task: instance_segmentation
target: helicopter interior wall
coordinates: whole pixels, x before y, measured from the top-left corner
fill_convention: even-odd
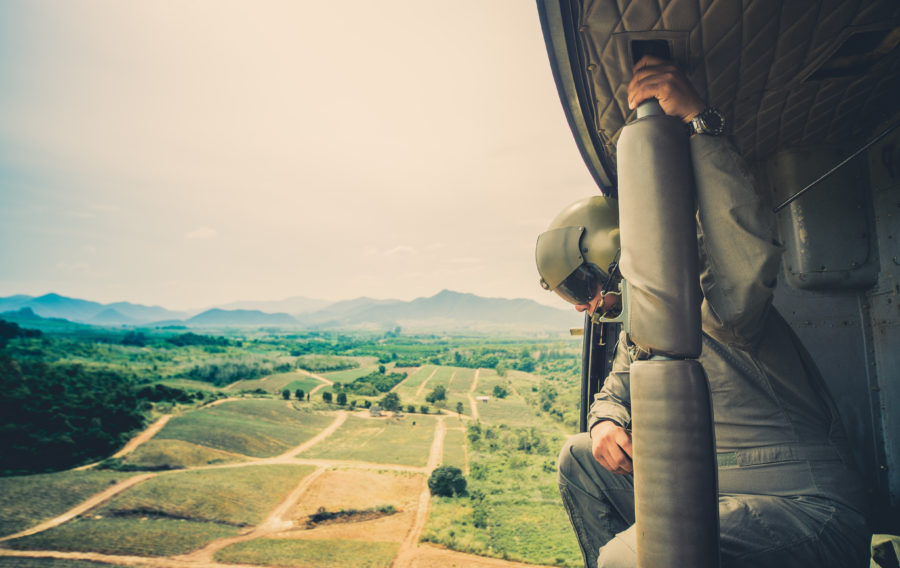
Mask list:
[[[870,490],[875,531],[897,533],[900,528],[897,512],[900,505],[900,418],[896,409],[900,408],[900,351],[900,229],[900,135],[895,133],[871,148],[858,165],[869,172],[861,179],[850,169],[843,176],[857,176],[857,185],[844,186],[836,194],[823,196],[817,189],[801,199],[808,200],[803,208],[785,210],[789,218],[792,212],[802,211],[801,216],[820,215],[833,216],[843,201],[850,225],[861,222],[855,204],[864,203],[865,221],[871,235],[875,279],[870,285],[852,286],[845,275],[813,276],[815,285],[808,286],[787,268],[791,251],[786,252],[785,269],[780,276],[774,303],[791,325],[815,360],[836,403],[853,446],[854,456]],[[840,230],[841,216],[828,225],[820,222],[806,236],[806,245],[792,253],[816,255],[832,266],[849,266],[851,261],[839,255],[859,252],[859,246],[837,247],[829,251],[829,242]],[[796,230],[796,219],[779,219],[779,231]],[[780,169],[769,167],[769,179],[773,187],[786,180],[772,179]],[[832,285],[823,285],[831,277]]]

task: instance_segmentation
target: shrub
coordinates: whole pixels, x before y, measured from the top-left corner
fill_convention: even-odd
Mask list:
[[[336,399],[338,405],[343,406],[347,404],[347,396],[345,392],[339,392]]]
[[[465,494],[467,483],[465,478],[459,468],[454,466],[439,466],[433,472],[428,481],[428,486],[432,495],[451,497]]]
[[[332,393],[329,391],[324,391],[322,397],[323,397],[323,401],[329,404],[332,403],[333,397],[332,398]]]
[[[381,399],[380,404],[382,408],[388,411],[397,411],[401,409],[399,397],[396,393],[388,393]]]
[[[426,396],[426,401],[433,403],[442,400],[446,400],[446,388],[442,385],[437,385],[430,394]]]

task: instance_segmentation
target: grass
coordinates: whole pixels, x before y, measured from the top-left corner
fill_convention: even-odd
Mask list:
[[[465,471],[466,462],[465,451],[466,438],[464,428],[448,425],[444,440],[442,464],[455,466]],[[451,418],[448,422],[454,422]]]
[[[73,551],[150,556],[163,556],[187,553],[215,540],[236,535],[239,529],[221,524],[181,520],[145,518],[137,519],[82,518],[43,532],[6,542],[5,546],[12,549]]]
[[[9,535],[28,528],[61,514],[114,484],[136,474],[105,471],[69,471],[64,472],[0,478],[0,535]]]
[[[177,469],[194,467],[212,464],[227,463],[244,460],[247,458],[218,450],[180,440],[154,438],[141,445],[133,452],[124,457],[123,463],[142,467],[155,468],[162,466],[169,466],[169,469]]]
[[[289,372],[285,373],[277,373],[259,379],[238,381],[229,385],[228,390],[233,391],[262,389],[267,392],[280,394],[284,388],[289,388],[288,385],[296,381],[307,381],[315,385],[320,384],[320,382],[304,374],[296,372]],[[292,394],[294,389],[291,389]]]
[[[198,521],[206,521],[241,526],[256,525],[307,475],[314,469],[309,466],[269,465],[188,471],[156,476],[115,497],[97,510],[96,514],[105,517],[113,515],[138,516],[149,514]]]
[[[119,565],[83,560],[48,558],[7,557],[6,557],[0,556],[0,568],[107,568]]]
[[[291,567],[297,566],[298,560],[302,560],[303,565],[312,568],[343,568],[347,566],[362,568],[389,568],[399,548],[399,543],[383,542],[368,542],[341,540],[298,540],[276,539],[258,539],[250,541],[238,543],[217,552],[213,558],[218,562]]]
[[[465,368],[457,368],[448,385],[448,392],[455,393],[460,393],[467,395],[468,393],[475,375],[475,369]]]
[[[561,425],[544,414],[539,414],[523,399],[522,390],[530,397],[541,382],[539,378],[523,373],[511,374],[509,382],[492,371],[481,370],[477,392],[491,396],[490,402],[479,404],[483,436],[477,443],[469,445],[470,473],[467,477],[469,493],[475,498],[434,498],[422,539],[460,551],[525,562],[570,567],[581,566],[583,561],[556,487],[555,456],[567,433]],[[460,466],[452,461],[461,459],[449,452],[463,433],[448,429],[445,444],[445,464]],[[505,385],[510,394],[504,400],[492,396],[493,384]],[[519,448],[523,437],[535,443],[528,452]],[[475,518],[480,514],[486,526],[475,527]]]
[[[409,375],[405,381],[401,385],[412,390],[413,392],[425,381],[429,378],[436,368],[434,365],[424,365]]]
[[[333,416],[313,412],[306,410],[299,411],[288,407],[284,400],[241,400],[227,402],[213,407],[203,408],[174,418],[157,434],[156,439],[176,439],[225,451],[256,457],[270,457],[281,453],[312,438],[333,420]]]
[[[220,388],[210,383],[186,379],[165,379],[157,382],[160,384],[174,388],[205,391],[213,392],[221,390]]]
[[[315,388],[323,383],[320,381],[311,377],[301,375],[295,380],[282,387],[291,391],[291,396],[293,397],[296,390],[301,388],[306,393],[310,392]]]
[[[369,364],[356,368],[339,371],[316,373],[336,383],[350,383],[356,380],[357,378],[365,376],[377,371],[379,368],[379,364]],[[389,367],[391,365],[385,365],[385,367]]]
[[[303,453],[300,457],[359,461],[417,466],[424,466],[427,461],[435,430],[435,417],[417,415],[406,415],[403,419],[383,418],[362,418],[351,415],[343,426],[324,442]]]
[[[432,497],[430,510],[425,528],[422,535],[422,541],[435,543],[457,551],[486,556],[503,556],[494,553],[490,540],[490,534],[487,530],[475,528],[473,524],[473,502],[467,497],[448,498],[444,497]]]
[[[494,424],[503,423],[512,426],[532,426],[539,422],[532,409],[521,395],[522,390],[531,391],[530,382],[514,383],[507,378],[498,376],[494,371],[481,370],[479,381],[473,396],[485,395],[491,397],[488,403],[478,403],[479,419],[484,422]],[[496,384],[503,387],[509,392],[505,398],[498,398],[493,395],[493,389]],[[515,391],[510,387],[515,383]],[[518,397],[516,391],[520,392]]]

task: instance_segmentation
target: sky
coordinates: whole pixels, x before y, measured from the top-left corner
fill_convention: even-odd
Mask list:
[[[335,301],[361,296],[410,300],[448,289],[487,297],[526,298],[563,308],[561,301],[540,288],[534,261],[535,238],[567,204],[598,191],[576,147],[557,94],[534,0],[231,1],[3,0],[0,13],[0,296],[58,294],[102,302],[126,301],[175,309],[193,309],[237,301],[277,300],[297,296]]]

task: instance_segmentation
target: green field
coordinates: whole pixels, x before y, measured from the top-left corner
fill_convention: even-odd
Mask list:
[[[213,392],[221,389],[209,383],[200,381],[184,379],[167,379],[165,380],[158,381],[159,383],[170,387],[191,390],[197,390]]]
[[[216,561],[226,563],[239,563],[268,566],[296,567],[298,559],[302,559],[303,566],[313,568],[344,568],[350,566],[362,568],[389,568],[400,546],[395,542],[371,542],[336,540],[301,540],[259,539],[257,540],[238,543],[217,552],[214,557]]]
[[[122,459],[122,463],[148,469],[180,469],[215,464],[228,463],[247,460],[246,457],[175,439],[160,439],[154,438],[141,445]]]
[[[102,491],[111,485],[136,474],[105,471],[70,471],[54,473],[0,478],[0,535],[14,534],[65,512],[93,495]]]
[[[465,472],[466,460],[466,441],[465,432],[463,426],[449,425],[449,422],[455,422],[455,419],[448,419],[448,427],[445,434],[442,463],[444,465],[449,465],[457,467]]]
[[[238,381],[228,386],[229,391],[253,390],[258,389],[274,394],[280,394],[286,388],[291,391],[292,395],[296,388],[301,388],[307,392],[312,388],[323,383],[303,373],[297,372],[288,372],[286,373],[278,373],[259,379]],[[306,386],[293,387],[292,383],[298,383]]]
[[[310,439],[333,420],[333,416],[305,410],[297,410],[290,407],[282,400],[241,400],[226,402],[213,407],[208,407],[173,418],[156,436],[157,439],[176,439],[225,451],[255,457],[270,457],[281,453]]]
[[[301,377],[284,386],[284,388],[290,391],[292,398],[297,389],[303,390],[307,394],[317,387],[323,384],[322,381],[306,376],[299,376]]]
[[[426,465],[434,434],[436,417],[420,415],[406,415],[403,419],[389,418],[363,418],[351,415],[340,429],[325,441],[300,455],[304,458],[315,458],[421,466]]]
[[[118,565],[105,563],[80,560],[49,558],[6,557],[0,556],[0,568],[109,568]]]
[[[457,393],[468,394],[475,376],[476,369],[460,368],[455,368],[454,373],[447,387],[449,393]]]
[[[443,386],[446,390],[446,399],[434,404],[434,406],[456,412],[457,403],[463,403],[463,414],[470,414],[471,410],[468,396],[468,392],[475,374],[475,369],[447,367],[424,366],[406,380],[393,389],[400,397],[403,404],[413,404],[417,406],[424,404],[433,405],[425,399],[438,386]]]
[[[218,523],[242,527],[260,523],[265,517],[313,468],[309,466],[279,465],[249,466],[199,470],[162,474],[141,483],[112,499],[98,509],[97,514],[104,517],[138,517],[147,515]]]
[[[435,365],[425,365],[410,373],[406,380],[399,384],[398,388],[402,387],[403,388],[409,390],[414,393],[422,383],[428,379],[436,369]]]
[[[361,366],[356,368],[338,371],[316,373],[336,383],[350,383],[361,377],[368,375],[374,372],[378,371],[380,365],[376,363]],[[393,365],[389,364],[384,367],[389,368]]]
[[[523,426],[534,425],[537,420],[533,410],[522,396],[515,393],[531,392],[531,381],[513,382],[510,378],[498,376],[494,371],[481,370],[477,387],[472,397],[481,395],[490,397],[488,403],[478,402],[479,417],[482,422],[493,424],[506,424],[512,426]],[[493,391],[495,385],[505,388],[509,394],[504,398],[495,397]]]
[[[187,553],[215,540],[238,534],[239,528],[214,523],[154,518],[149,516],[135,519],[81,518],[52,529],[36,534],[3,543],[8,548],[24,550],[46,550],[96,552],[111,554],[162,556]]]

